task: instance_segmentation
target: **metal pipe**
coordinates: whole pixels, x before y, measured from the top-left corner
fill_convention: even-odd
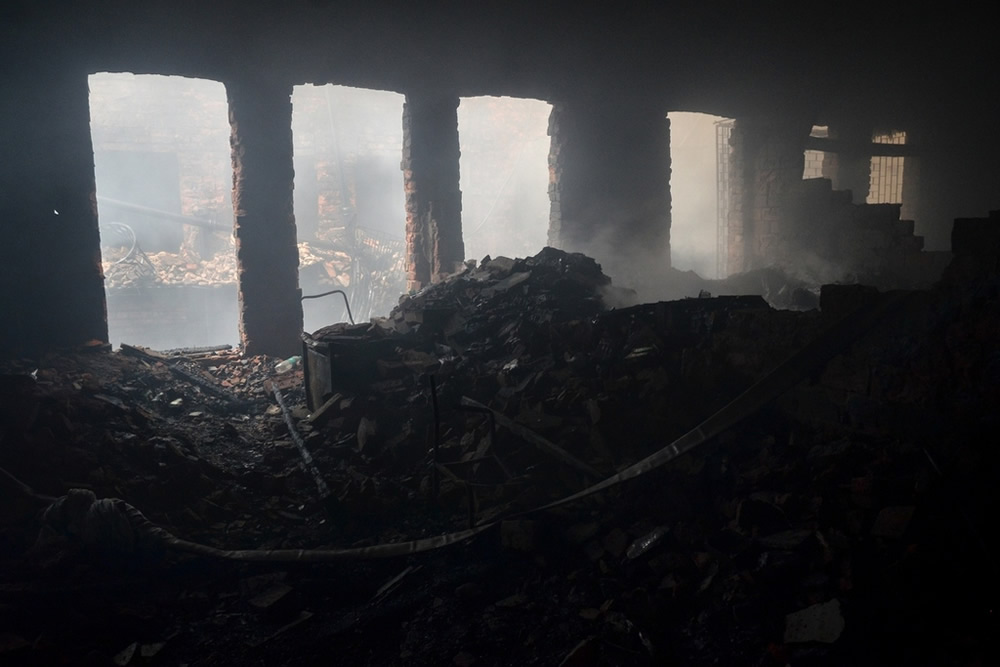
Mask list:
[[[313,299],[323,297],[331,294],[338,293],[343,296],[348,317],[352,325],[355,324],[351,311],[350,305],[347,294],[342,290],[336,289],[321,293],[312,295],[305,295],[301,297],[301,300]]]
[[[162,219],[219,231],[231,231],[231,226],[226,224],[216,222],[204,219],[191,217],[159,210],[111,198],[101,196],[97,196],[98,202],[119,207],[124,209],[157,217]]]

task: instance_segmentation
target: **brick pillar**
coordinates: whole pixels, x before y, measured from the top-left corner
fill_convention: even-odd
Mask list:
[[[459,183],[459,141],[457,111],[459,100],[458,96],[421,93],[407,93],[403,110],[403,149],[401,166],[404,174],[407,256],[407,289],[417,290],[458,269],[465,258],[461,219],[462,204]]]
[[[794,208],[791,197],[802,178],[804,166],[804,147],[811,128],[811,124],[780,116],[762,118],[740,118],[735,121],[731,137],[730,198],[729,240],[731,249],[728,270],[730,274],[766,266],[783,264],[790,252],[784,243],[797,227],[793,218]]]
[[[249,355],[264,354],[286,357],[300,352],[303,321],[300,290],[298,283],[298,255],[293,207],[293,181],[290,85],[247,79],[226,83],[229,111],[233,172],[233,202],[239,285],[239,329],[244,352]]]
[[[917,156],[908,156],[904,158],[903,179],[901,196],[902,198],[900,215],[901,219],[906,220],[916,221],[918,217],[920,208],[920,201],[923,191],[921,184],[921,158]],[[910,145],[921,145],[919,130],[907,129],[906,143]]]
[[[597,258],[609,273],[630,283],[638,266],[651,262],[660,267],[670,267],[670,166],[669,121],[663,111],[655,107],[605,101],[599,104],[592,101],[561,101],[553,105],[548,132],[551,138],[549,160],[551,209],[548,244],[567,250],[583,252]]]
[[[92,340],[107,341],[108,336],[95,191],[94,161],[89,118],[89,91],[86,71],[58,63],[40,71],[26,66],[6,80],[0,106],[0,155],[0,224],[3,236],[0,252],[0,354],[32,353],[55,347],[72,346]]]

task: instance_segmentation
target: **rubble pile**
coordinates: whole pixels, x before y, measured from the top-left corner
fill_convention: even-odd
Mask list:
[[[404,445],[426,451],[427,441],[398,434],[425,434],[434,416],[428,380],[435,377],[442,450],[456,456],[482,458],[490,448],[483,419],[462,409],[463,397],[486,405],[546,437],[591,468],[609,474],[669,437],[676,437],[718,408],[806,340],[819,324],[816,314],[775,313],[760,297],[724,297],[640,305],[608,311],[604,298],[619,299],[593,259],[548,248],[525,260],[492,259],[412,296],[405,296],[388,317],[368,325],[336,325],[317,332],[310,338],[330,353],[332,384],[313,402],[324,425],[329,420],[334,433],[362,428],[394,434],[388,449]],[[559,474],[545,460],[529,463],[540,481]],[[796,318],[799,331],[790,339],[772,335]]]
[[[237,283],[236,247],[230,242],[230,247],[208,258],[203,258],[191,252],[156,252],[146,253],[139,251],[124,261],[118,262],[124,252],[119,248],[106,249],[103,264],[107,287],[130,287],[153,284],[178,285],[199,285],[203,286],[233,284]],[[316,287],[328,286],[333,288],[350,286],[351,277],[351,256],[345,251],[307,242],[299,242],[300,270],[307,271],[315,279]]]
[[[111,355],[96,351],[75,355],[58,355],[35,367],[14,367],[22,373],[5,375],[4,402],[16,406],[5,421],[2,467],[21,478],[30,479],[36,492],[57,496],[69,488],[88,488],[101,497],[123,497],[170,525],[186,516],[217,516],[222,507],[206,510],[206,498],[227,494],[239,466],[233,467],[232,449],[239,450],[246,466],[261,455],[244,446],[258,439],[250,415],[267,409],[266,397],[245,385],[211,393],[213,378],[193,362],[167,364],[129,351]],[[233,363],[248,377],[264,358],[233,359]],[[226,356],[214,356],[213,363],[227,363]]]
[[[990,436],[997,420],[1000,293],[996,276],[976,265],[974,286],[954,280],[930,292],[885,295],[859,286],[824,286],[818,312],[775,311],[759,297],[702,298],[611,308],[624,300],[590,258],[547,249],[526,259],[490,258],[401,301],[387,318],[328,327],[309,335],[299,368],[227,352],[163,354],[128,346],[115,354],[92,350],[3,368],[0,467],[49,497],[78,486],[127,501],[176,535],[221,549],[356,548],[356,558],[335,564],[218,562],[169,552],[112,572],[57,543],[36,544],[31,499],[19,492],[0,526],[0,655],[31,664],[65,663],[85,654],[93,664],[229,665],[310,663],[438,665],[677,665],[987,664],[994,658],[996,580],[987,543],[997,459]],[[799,366],[791,388],[685,455],[626,482],[544,511],[536,509],[587,488],[651,455],[768,382],[783,360],[810,354],[823,363]],[[388,560],[375,558],[386,545],[466,530],[481,527],[477,538]],[[824,351],[812,344],[858,312],[886,313]]]

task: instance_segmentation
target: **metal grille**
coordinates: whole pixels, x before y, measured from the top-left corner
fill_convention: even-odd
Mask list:
[[[716,277],[721,279],[727,276],[728,242],[729,193],[731,152],[730,140],[734,121],[730,119],[715,122],[716,132],[717,221],[716,264]]]
[[[365,321],[374,316],[385,316],[398,302],[399,295],[405,292],[405,240],[373,229],[355,227],[355,250],[353,260],[353,271],[350,300],[356,321]]]
[[[869,194],[866,201],[870,204],[885,203],[902,203],[902,190],[904,170],[904,158],[899,156],[873,156],[871,162],[871,170]],[[890,132],[892,133],[876,134],[872,139],[873,143],[890,144],[900,145],[905,144],[906,132]]]

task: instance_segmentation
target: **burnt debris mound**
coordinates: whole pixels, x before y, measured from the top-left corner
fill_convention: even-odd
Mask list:
[[[934,290],[884,293],[856,285],[824,285],[817,310],[776,310],[758,296],[718,296],[616,307],[629,300],[589,257],[548,248],[527,259],[489,258],[402,300],[386,319],[328,326],[307,336],[301,361],[242,356],[230,350],[86,349],[6,362],[0,371],[0,657],[5,664],[231,665],[258,664],[483,665],[694,665],[987,664],[994,660],[996,575],[987,538],[996,507],[996,408],[1000,394],[1000,279],[970,242]],[[175,537],[211,548],[186,552],[122,509],[126,504]]]

